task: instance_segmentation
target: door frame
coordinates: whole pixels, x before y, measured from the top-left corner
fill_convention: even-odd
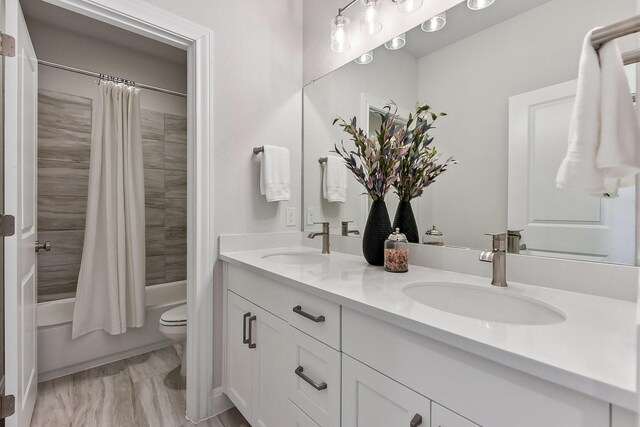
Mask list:
[[[188,122],[187,175],[187,302],[188,306],[187,341],[187,418],[192,421],[200,421],[229,408],[227,399],[220,389],[213,390],[214,353],[213,348],[213,268],[217,257],[214,224],[214,149],[213,108],[214,36],[212,30],[139,0],[43,0],[46,2],[187,51],[187,118]]]

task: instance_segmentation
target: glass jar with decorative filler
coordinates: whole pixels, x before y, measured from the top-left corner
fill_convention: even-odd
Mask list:
[[[409,247],[407,238],[404,234],[400,233],[400,229],[396,228],[395,230],[388,238],[385,242],[384,257],[384,267],[386,271],[393,272],[408,272],[408,265]]]
[[[423,237],[422,243],[427,245],[438,246],[444,246],[444,240],[443,233],[437,230],[435,225],[433,225],[431,230],[428,230]]]

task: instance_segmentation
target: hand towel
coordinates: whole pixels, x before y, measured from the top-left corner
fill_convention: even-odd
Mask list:
[[[324,164],[323,177],[323,197],[329,202],[334,202],[347,203],[347,169],[344,164],[342,159],[336,156],[328,156],[327,160]]]
[[[602,46],[599,51],[601,74],[601,118],[600,141],[596,158],[596,167],[603,171],[606,178],[621,180],[635,176],[640,170],[640,129],[636,117],[630,90],[621,55],[615,40]],[[635,184],[635,180],[627,180],[631,185]]]
[[[614,41],[604,44],[597,53],[591,43],[592,30],[585,36],[580,62],[577,93],[569,131],[569,145],[567,153],[560,167],[556,181],[558,188],[567,188],[581,190],[603,197],[617,197],[618,187],[634,182],[631,178],[640,171],[640,150],[638,146],[640,139],[640,130],[637,122],[621,55]]]
[[[596,168],[595,161],[599,143],[600,132],[601,92],[601,73],[598,55],[591,43],[592,30],[585,37],[580,58],[577,93],[569,129],[569,144],[568,149],[559,169],[556,180],[557,187],[563,189],[575,189],[593,193],[605,193],[603,171]]]
[[[261,166],[260,189],[262,195],[266,196],[267,202],[286,201],[290,200],[290,158],[288,149],[281,147],[269,145],[265,145],[261,160]]]

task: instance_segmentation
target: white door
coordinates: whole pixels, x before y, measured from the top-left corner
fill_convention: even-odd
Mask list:
[[[430,400],[408,388],[346,355],[343,354],[342,427],[387,427],[392,426],[425,427],[431,427]]]
[[[18,0],[6,0],[5,15],[5,31],[16,38],[16,56],[5,60],[5,168],[4,172],[5,194],[5,214],[15,215],[15,235],[5,238],[5,304],[6,392],[15,396],[16,401],[15,414],[6,420],[6,426],[25,427],[30,426],[37,390],[36,283],[37,285],[35,242],[37,238],[36,195],[37,139],[37,61]]]
[[[247,420],[252,420],[252,404],[253,382],[253,359],[252,354],[256,350],[249,348],[249,323],[254,321],[255,312],[251,312],[255,306],[243,298],[230,291],[228,292],[227,315],[227,368],[226,391],[227,395]]]
[[[634,235],[635,223],[635,192],[633,188],[620,188],[620,197],[607,199],[576,191],[556,188],[556,175],[567,150],[569,125],[578,83],[574,80],[511,97],[509,111],[509,154],[508,229],[523,229],[522,238],[527,254],[587,260],[634,264],[634,239],[627,238]]]
[[[255,307],[251,310],[256,316],[251,325],[250,344],[255,345],[253,356],[253,366],[254,378],[252,403],[253,401],[251,426],[256,427],[279,427],[285,425],[287,406],[287,401],[285,384],[286,342],[286,334],[289,326],[285,321],[262,309]]]

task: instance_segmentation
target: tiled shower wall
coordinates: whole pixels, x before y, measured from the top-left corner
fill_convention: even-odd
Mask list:
[[[38,169],[38,240],[53,242],[51,251],[38,255],[38,302],[74,297],[81,260],[87,202],[90,150],[92,103],[91,99],[56,92],[41,90],[39,94]],[[186,279],[186,154],[186,118],[154,111],[142,110],[142,131],[144,158],[146,221],[146,286]]]

